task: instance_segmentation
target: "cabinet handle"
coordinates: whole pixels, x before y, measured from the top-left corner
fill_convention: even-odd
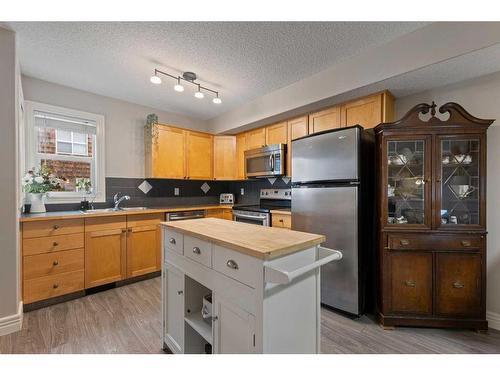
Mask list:
[[[174,238],[170,238],[169,243],[172,244],[176,244],[176,240]]]
[[[226,262],[227,267],[228,267],[235,270],[239,269],[238,264],[233,260],[231,259]]]
[[[57,260],[53,261],[53,266],[57,266],[59,264]]]
[[[283,219],[279,219],[279,222],[283,222],[284,220]]]
[[[194,254],[199,254],[197,255],[201,254],[201,251],[199,247],[193,247],[193,250],[192,250]]]
[[[182,292],[184,291],[180,290],[176,292],[179,294],[177,295],[181,295],[184,293]]]
[[[409,287],[414,287],[416,286],[416,282],[415,281],[407,280],[406,282],[405,280],[405,285]]]
[[[59,225],[55,224],[54,226],[53,224],[53,229],[55,230],[59,229]]]
[[[60,286],[58,284],[53,284],[53,289],[56,289]]]
[[[469,240],[462,240],[461,243],[463,247],[470,247],[471,245],[471,241]]]
[[[400,242],[401,245],[405,246],[409,245],[410,241],[409,243],[409,240],[405,239],[401,239]]]
[[[464,288],[464,284],[460,283],[462,282],[457,281],[452,284],[453,288],[455,288],[459,289]]]
[[[59,245],[58,242],[53,242],[53,245],[54,247]]]
[[[212,319],[213,323],[214,322],[218,320],[218,316],[213,316]]]
[[[123,233],[126,233],[127,229],[121,229],[122,234]]]

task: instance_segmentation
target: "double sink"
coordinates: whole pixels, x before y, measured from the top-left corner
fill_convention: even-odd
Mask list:
[[[121,207],[117,209],[113,208],[94,209],[86,210],[81,210],[81,213],[86,214],[106,213],[107,212],[115,212],[126,211],[124,212],[131,211],[141,211],[146,210],[149,208],[147,207]]]

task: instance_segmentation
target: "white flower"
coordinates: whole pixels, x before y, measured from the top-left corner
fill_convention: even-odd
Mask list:
[[[25,185],[31,184],[33,182],[33,178],[29,175],[28,174],[23,177],[23,179],[22,184]]]
[[[34,178],[35,182],[39,183],[43,183],[44,181],[43,177],[39,176],[38,176]]]

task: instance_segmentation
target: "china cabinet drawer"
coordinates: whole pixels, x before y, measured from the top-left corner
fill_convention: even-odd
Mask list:
[[[183,235],[177,232],[170,230],[166,229],[164,232],[164,243],[167,248],[176,252],[180,254],[183,254]]]
[[[189,258],[201,264],[211,268],[212,266],[212,244],[194,237],[184,236],[184,255]]]
[[[454,235],[444,236],[432,236],[428,234],[421,235],[407,234],[389,235],[388,240],[388,247],[391,249],[401,250],[402,249],[429,250],[458,250],[479,249],[481,246],[481,238],[478,236],[458,236]]]
[[[24,296],[23,301],[25,304],[62,295],[78,291],[84,289],[84,270],[69,272],[32,279],[24,281]]]
[[[256,287],[259,281],[258,278],[260,274],[259,270],[262,266],[258,259],[249,256],[214,244],[213,253],[213,269],[226,275],[249,286]]]
[[[44,276],[80,270],[84,270],[84,249],[74,249],[76,250],[59,251],[51,253],[27,256],[23,257],[23,274],[25,280],[31,279]]]
[[[23,238],[32,238],[50,236],[66,234],[79,233],[84,233],[84,219],[62,219],[60,220],[36,221],[23,223]]]
[[[37,254],[48,253],[64,250],[83,248],[84,246],[84,233],[74,233],[76,234],[71,234],[38,238],[31,238],[23,240],[23,255],[25,256]]]

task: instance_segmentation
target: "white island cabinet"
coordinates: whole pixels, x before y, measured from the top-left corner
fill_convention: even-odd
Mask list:
[[[339,251],[323,248],[319,245],[325,240],[324,236],[211,218],[162,223],[163,266],[162,270],[163,334],[163,347],[175,353],[320,353],[320,266],[334,260],[340,260],[342,256]]]

